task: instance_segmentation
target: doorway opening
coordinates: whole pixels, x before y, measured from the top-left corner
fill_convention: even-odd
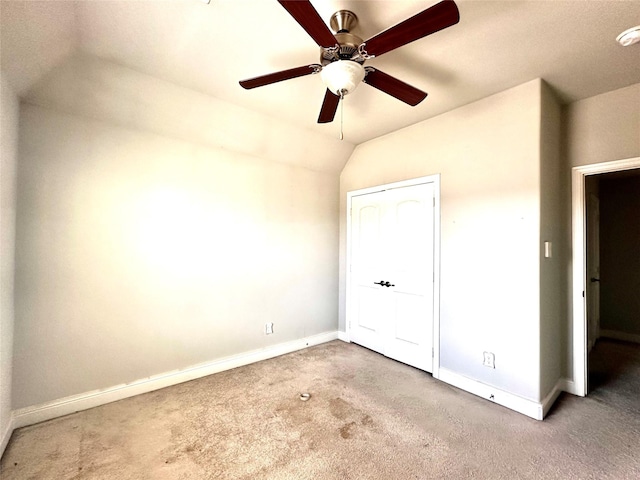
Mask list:
[[[583,397],[589,392],[589,353],[603,332],[609,337],[612,330],[603,327],[600,322],[601,286],[600,244],[598,210],[600,210],[597,176],[614,173],[618,177],[632,175],[634,170],[640,169],[640,157],[572,168],[572,218],[573,278],[572,293],[573,315],[573,385],[572,392]]]

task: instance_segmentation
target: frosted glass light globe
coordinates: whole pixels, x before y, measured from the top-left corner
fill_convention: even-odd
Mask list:
[[[355,61],[347,60],[338,60],[323,67],[321,74],[322,81],[329,90],[338,96],[345,95],[354,91],[365,76],[365,71],[363,66]]]

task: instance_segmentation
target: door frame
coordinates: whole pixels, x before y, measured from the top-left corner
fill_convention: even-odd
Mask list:
[[[585,184],[586,176],[627,170],[636,168],[640,168],[640,157],[634,157],[625,159],[575,167],[572,168],[572,300],[572,329],[573,387],[568,389],[575,395],[586,396],[588,385],[588,345],[586,307],[586,283],[587,279],[586,260],[586,223]]]
[[[347,231],[346,250],[346,282],[345,305],[346,341],[351,341],[350,317],[351,305],[351,230],[352,226],[351,219],[352,197],[399,188],[432,183],[434,188],[434,211],[433,222],[434,247],[433,270],[434,277],[433,288],[433,359],[432,374],[433,378],[439,378],[440,336],[440,174],[426,176],[370,187],[347,192],[346,213],[346,227]]]

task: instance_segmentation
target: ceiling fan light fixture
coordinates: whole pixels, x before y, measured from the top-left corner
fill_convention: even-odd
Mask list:
[[[621,33],[616,37],[616,41],[623,46],[629,46],[634,44],[640,42],[640,24],[639,26],[633,27],[626,30]]]
[[[323,67],[321,74],[321,78],[327,89],[336,95],[341,97],[353,92],[364,78],[365,74],[365,69],[361,64],[351,60],[338,60]]]

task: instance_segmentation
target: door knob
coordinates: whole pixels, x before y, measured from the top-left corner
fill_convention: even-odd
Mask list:
[[[599,278],[591,277],[590,280],[592,283],[596,282],[600,282],[600,279]]]

